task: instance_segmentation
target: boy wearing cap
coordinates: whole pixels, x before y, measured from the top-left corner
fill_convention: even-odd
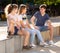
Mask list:
[[[48,7],[44,4],[42,4],[41,6],[40,4],[39,11],[36,12],[31,19],[31,23],[33,24],[35,28],[41,31],[50,30],[50,39],[49,44],[51,44],[52,46],[53,42],[53,26],[51,25],[51,21],[49,19],[49,15],[44,11],[46,11],[46,7]],[[36,20],[34,19],[38,19],[36,21],[36,26],[34,22]],[[44,24],[47,23],[46,25]]]

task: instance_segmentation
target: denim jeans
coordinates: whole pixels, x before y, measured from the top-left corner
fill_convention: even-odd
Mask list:
[[[39,41],[40,42],[44,42],[44,41],[41,34],[39,30],[35,29],[33,29],[33,33],[35,33],[36,34]],[[31,38],[31,43],[35,42],[34,41],[34,39],[32,42],[32,35]]]
[[[44,31],[49,30],[48,27],[49,26],[38,26],[40,31]]]
[[[30,37],[30,44],[33,44],[34,43],[35,35],[36,34],[39,41],[42,42],[44,41],[41,34],[39,30],[35,29],[31,29],[25,28],[25,30],[29,31],[31,36]]]

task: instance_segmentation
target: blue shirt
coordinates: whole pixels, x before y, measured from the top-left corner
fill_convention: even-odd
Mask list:
[[[47,14],[46,13],[43,17],[39,11],[38,11],[33,15],[36,17],[37,21],[36,22],[36,26],[44,26],[44,25],[47,19],[48,21],[49,19],[49,15]]]

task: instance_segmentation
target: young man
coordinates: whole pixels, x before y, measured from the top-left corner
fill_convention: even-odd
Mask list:
[[[46,30],[50,30],[50,39],[49,44],[53,44],[53,28],[51,24],[51,21],[49,19],[49,15],[45,12],[46,10],[46,6],[47,5],[44,4],[40,5],[39,10],[39,11],[36,12],[31,19],[32,24],[35,26],[35,28],[41,31]],[[36,23],[36,27],[35,25],[34,22],[36,18],[37,19]],[[47,23],[47,25],[44,24]]]

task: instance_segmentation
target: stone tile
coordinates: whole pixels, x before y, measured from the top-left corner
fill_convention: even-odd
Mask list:
[[[18,52],[20,49],[20,40],[19,36],[15,36],[14,43],[15,52]]]
[[[10,39],[7,39],[6,42],[6,53],[14,53],[14,38]]]
[[[0,41],[0,53],[5,53],[5,41]]]

